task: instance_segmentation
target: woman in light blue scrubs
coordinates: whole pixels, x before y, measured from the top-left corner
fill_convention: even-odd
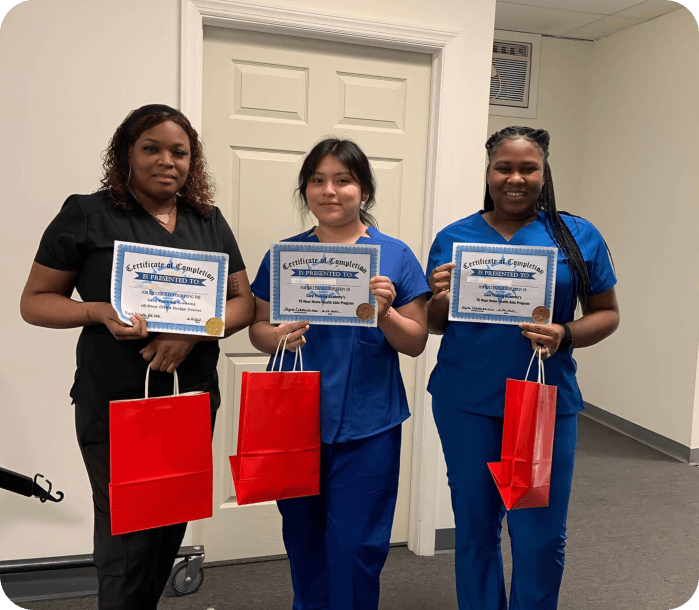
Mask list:
[[[433,412],[443,446],[456,526],[456,579],[459,610],[507,610],[500,540],[502,520],[506,512],[486,462],[500,462],[506,378],[522,379],[533,351],[542,345],[547,384],[558,387],[549,507],[513,510],[507,514],[513,565],[509,610],[555,610],[563,572],[566,522],[577,436],[577,414],[583,407],[572,349],[594,345],[614,332],[620,319],[614,288],[616,279],[603,238],[589,221],[556,210],[549,158],[549,134],[545,130],[511,126],[492,135],[486,144],[489,157],[485,210],[455,222],[439,232],[431,248],[427,271],[432,294],[427,308],[430,332],[443,335],[437,362],[427,389],[432,394]],[[558,247],[553,323],[510,325],[448,321],[453,246],[454,242]],[[574,321],[576,302],[582,305],[583,316]]]
[[[380,275],[371,279],[370,288],[377,300],[378,327],[310,325],[306,321],[279,325],[270,325],[270,255],[267,251],[252,286],[258,310],[249,335],[255,348],[273,355],[281,338],[288,335],[287,352],[303,345],[304,369],[321,371],[321,495],[278,501],[283,520],[283,536],[289,558],[294,592],[293,610],[377,610],[379,599],[379,576],[387,556],[397,494],[400,456],[401,423],[409,417],[408,403],[399,368],[398,352],[417,357],[423,350],[428,336],[425,294],[431,292],[419,263],[405,243],[380,233],[369,211],[375,203],[375,183],[367,157],[353,141],[330,138],[317,143],[305,159],[297,182],[302,211],[312,213],[319,225],[284,241],[290,242],[368,244],[381,245]],[[293,355],[285,352],[283,370],[293,367]]]

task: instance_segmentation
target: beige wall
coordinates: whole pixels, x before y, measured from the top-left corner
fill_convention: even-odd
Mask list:
[[[177,105],[179,94],[179,10],[174,0],[96,2],[89,0],[29,0],[9,11],[0,30],[0,114],[3,120],[3,145],[0,149],[0,182],[4,189],[0,244],[4,264],[0,363],[0,466],[29,475],[42,473],[67,495],[62,504],[45,504],[0,490],[0,560],[91,552],[92,514],[89,486],[75,438],[73,411],[68,394],[74,373],[77,330],[49,330],[29,326],[20,319],[18,301],[42,232],[70,193],[95,191],[102,173],[100,155],[116,127],[131,109],[153,101]]]
[[[699,287],[696,263],[699,258],[699,182],[696,177],[699,160],[697,110],[699,103],[699,37],[696,20],[688,10],[677,11],[596,42],[591,62],[589,105],[584,132],[584,160],[579,213],[595,222],[609,243],[616,266],[622,323],[617,333],[594,349],[575,352],[580,366],[579,380],[587,401],[686,446],[699,447],[699,412],[695,398],[699,320],[696,314]]]
[[[0,170],[6,213],[0,228],[0,242],[7,268],[4,275],[6,299],[1,304],[3,349],[0,355],[0,466],[28,474],[44,473],[67,495],[61,504],[44,504],[8,493],[0,493],[0,560],[91,552],[91,508],[89,487],[75,440],[72,409],[68,395],[74,369],[75,330],[60,331],[29,327],[19,317],[18,300],[41,234],[69,193],[95,191],[101,174],[99,156],[116,126],[131,109],[155,101],[176,105],[179,101],[179,0],[120,0],[111,3],[88,0],[28,0],[8,13],[0,31],[0,80],[3,84],[0,113],[6,120]],[[321,8],[329,14],[459,32],[445,52],[445,82],[442,101],[435,226],[439,228],[465,214],[464,202],[479,198],[484,184],[480,172],[464,177],[464,168],[482,165],[482,144],[487,134],[488,89],[495,0],[458,0],[429,4],[421,0],[394,0],[388,5],[367,0],[351,3],[333,0]],[[276,5],[297,10],[317,11],[316,1],[278,0]]]

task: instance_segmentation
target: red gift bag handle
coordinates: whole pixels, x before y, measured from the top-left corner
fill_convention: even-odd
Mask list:
[[[148,399],[149,397],[149,374],[151,369],[150,364],[147,369],[145,383],[145,398]],[[173,372],[174,378],[174,395],[179,395],[179,387],[178,378],[176,370]]]
[[[525,376],[525,380],[528,380],[529,374],[534,358],[538,355],[539,359],[538,364],[538,374],[537,383],[545,385],[544,367],[542,358],[541,357],[541,350],[544,349],[540,346],[535,350],[528,367],[527,372]]]

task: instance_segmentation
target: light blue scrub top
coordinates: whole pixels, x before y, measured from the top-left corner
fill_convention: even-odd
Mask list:
[[[399,367],[398,352],[390,345],[380,328],[320,325],[311,325],[305,335],[307,343],[303,348],[304,370],[321,372],[321,439],[323,443],[345,442],[374,435],[400,424],[410,416],[406,395]],[[367,231],[369,237],[360,237],[357,244],[381,245],[380,275],[388,277],[394,285],[397,294],[392,307],[398,308],[430,291],[420,264],[408,246],[399,240],[384,235],[370,226]],[[251,287],[255,296],[265,301],[270,302],[270,254],[268,250]],[[283,241],[318,243],[318,238],[308,231]],[[286,351],[282,370],[290,370],[293,366],[294,354]]]
[[[437,364],[430,377],[428,389],[435,400],[472,413],[503,417],[506,379],[524,379],[532,353],[531,341],[523,336],[519,326],[470,322],[448,322],[439,349]],[[453,223],[439,232],[432,246],[427,267],[427,277],[436,266],[452,261],[452,243],[477,243],[557,247],[545,227],[545,214],[542,210],[535,221],[523,227],[508,241],[487,223],[479,212]],[[598,295],[613,287],[617,281],[603,237],[590,222],[575,216],[560,214],[580,248],[589,274],[591,295]],[[557,414],[573,414],[583,409],[583,400],[575,377],[577,366],[571,351],[558,352],[545,361],[546,384],[557,386]],[[573,318],[576,304],[573,300],[571,277],[567,263],[559,250],[557,265],[553,317],[553,323],[570,322]]]

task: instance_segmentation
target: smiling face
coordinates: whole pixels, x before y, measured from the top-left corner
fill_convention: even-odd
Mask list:
[[[541,149],[535,144],[525,139],[521,138],[514,140],[505,140],[494,152],[489,164],[486,176],[491,196],[495,206],[495,212],[502,216],[513,219],[526,219],[536,214],[536,204],[544,184],[543,157]]]
[[[361,224],[359,213],[360,205],[366,194],[362,192],[361,186],[348,170],[344,164],[331,155],[327,155],[320,162],[308,179],[305,195],[308,207],[312,213],[317,219],[320,225],[330,227],[343,227],[353,224]]]
[[[187,178],[191,156],[189,139],[183,128],[171,121],[165,121],[143,132],[129,151],[129,160],[131,167],[131,176],[129,184],[137,200],[142,204],[153,206],[172,205],[177,192],[182,188]]]

